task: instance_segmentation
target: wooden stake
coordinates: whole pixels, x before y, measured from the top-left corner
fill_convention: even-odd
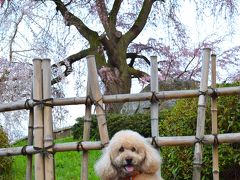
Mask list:
[[[200,86],[200,92],[198,104],[198,113],[197,120],[196,139],[199,141],[195,143],[195,147],[193,165],[193,180],[199,180],[201,179],[202,159],[203,150],[202,147],[202,143],[204,135],[205,121],[206,101],[206,96],[208,81],[209,64],[210,56],[210,50],[209,48],[205,48],[203,51],[203,55],[202,72]]]
[[[217,121],[217,96],[214,96],[214,94],[211,98],[211,110],[212,128],[212,133],[213,135],[217,135],[218,134]],[[215,180],[219,180],[219,173],[218,150],[218,144],[216,143],[213,144],[213,150],[212,148],[213,154],[213,179]],[[211,55],[211,62],[212,76],[212,81],[211,88],[214,89],[216,88],[216,55],[212,54],[214,55]]]
[[[39,148],[43,148],[43,114],[42,105],[40,104],[34,106],[34,132],[33,130],[34,136],[34,146]],[[36,100],[42,100],[42,74],[41,63],[41,59],[34,59],[33,62],[34,71],[33,72],[33,98]],[[39,154],[35,154],[35,160],[34,164],[35,170],[35,180],[43,180],[44,178],[44,165],[43,154],[41,153],[37,153]]]
[[[87,60],[88,70],[91,75],[90,84],[90,86],[92,94],[96,108],[96,113],[98,124],[99,132],[101,141],[104,147],[107,143],[108,145],[109,139],[108,132],[107,128],[105,112],[103,106],[103,101],[102,96],[100,91],[98,82],[97,77],[97,72],[95,58],[92,54],[91,56],[87,56]]]
[[[44,148],[49,147],[53,145],[53,130],[52,113],[51,100],[49,100],[45,102],[49,104],[50,105],[44,105],[44,130]],[[51,76],[50,59],[43,59],[42,62],[42,71],[43,81],[43,99],[46,99],[44,100],[51,98]],[[45,170],[45,180],[53,180],[55,179],[54,166],[54,158],[53,153],[48,153],[44,156]],[[50,148],[46,150],[50,152],[52,151],[52,148]]]

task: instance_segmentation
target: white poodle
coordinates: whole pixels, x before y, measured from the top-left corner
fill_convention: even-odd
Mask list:
[[[95,170],[98,176],[103,180],[160,180],[162,179],[160,175],[160,169],[161,159],[158,151],[149,144],[141,135],[136,132],[129,130],[122,130],[115,134],[112,138],[109,144],[104,151],[102,156],[95,165]]]

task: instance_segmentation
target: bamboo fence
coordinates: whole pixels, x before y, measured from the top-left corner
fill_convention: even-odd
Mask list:
[[[159,135],[158,115],[159,113],[159,101],[155,96],[155,92],[157,92],[159,91],[158,84],[158,69],[157,60],[157,56],[151,56],[151,84],[150,82],[151,87],[151,91],[154,93],[151,100],[151,131],[152,137],[158,137]]]
[[[210,62],[210,49],[204,49],[203,51],[203,55],[202,72],[200,84],[200,93],[198,103],[198,110],[196,136],[197,142],[196,140],[194,153],[193,170],[193,175],[192,179],[195,180],[199,180],[201,179],[202,159],[202,155],[203,151],[202,146],[203,145],[202,143],[204,135],[205,123],[206,100],[206,94],[208,82],[209,60]]]
[[[34,72],[33,77],[33,95],[32,99],[4,104],[0,104],[0,112],[28,109],[30,110],[29,120],[28,141],[28,145],[22,147],[0,148],[0,157],[5,156],[27,155],[27,160],[26,180],[32,180],[32,154],[36,160],[34,161],[35,179],[43,180],[44,179],[55,179],[54,162],[53,153],[57,152],[74,151],[83,151],[81,175],[81,179],[88,180],[88,150],[99,150],[106,146],[109,141],[104,104],[111,103],[120,103],[138,101],[151,101],[151,118],[152,138],[147,138],[147,141],[152,142],[154,141],[156,146],[195,146],[193,165],[193,179],[201,179],[202,157],[202,145],[213,145],[213,176],[214,180],[219,179],[218,156],[217,145],[224,143],[240,143],[240,133],[217,134],[217,121],[216,96],[222,96],[235,95],[240,94],[240,87],[216,88],[216,56],[212,55],[212,84],[211,88],[207,89],[209,63],[210,59],[210,49],[204,49],[202,72],[200,86],[199,90],[164,91],[158,92],[157,77],[157,57],[151,57],[152,68],[151,73],[152,77],[151,82],[151,92],[144,93],[130,94],[109,95],[105,96],[101,95],[97,79],[97,71],[94,56],[87,56],[88,73],[87,97],[50,99],[50,83],[51,79],[50,66],[50,60],[44,59],[33,59]],[[197,98],[199,98],[198,105],[197,127],[195,136],[186,136],[164,137],[159,136],[158,123],[158,101],[162,99]],[[52,106],[77,105],[80,104],[86,104],[84,123],[83,141],[57,144],[53,144],[52,127]],[[90,131],[92,104],[94,104],[97,117],[99,132],[101,141],[89,141]],[[205,117],[206,96],[211,96],[212,100],[211,106],[212,118],[212,134],[204,135]]]
[[[44,144],[43,143],[44,134],[43,113],[42,105],[40,104],[36,104],[34,107],[34,127],[33,131],[34,137],[34,146],[39,148],[42,149],[43,149]],[[41,59],[34,59],[33,62],[34,71],[33,74],[33,99],[38,102],[39,100],[40,102],[43,98],[42,89],[43,89],[42,80],[43,79],[42,74]],[[44,175],[44,164],[43,153],[37,153],[39,154],[35,154],[35,159],[34,163],[35,171],[35,179],[38,180],[42,180],[45,178]]]
[[[126,94],[110,95],[104,95],[102,96],[102,100],[104,104],[113,103],[123,103],[127,102],[144,101],[150,101],[152,98],[153,93],[151,92],[145,92],[143,93]],[[199,96],[199,90],[197,89],[195,90],[188,90],[164,91],[156,92],[155,95],[157,99],[162,100],[176,99],[187,98],[195,98]],[[17,110],[29,109],[35,105],[37,103],[30,99],[26,101],[20,101],[0,104],[0,112],[14,111]],[[87,97],[72,97],[68,98],[57,98],[52,100],[52,105],[55,106],[78,105],[81,104],[85,104],[88,99]],[[239,95],[240,90],[240,86],[235,86],[237,87],[227,87],[217,88],[214,90],[210,88],[207,90],[206,94],[209,96],[215,95],[220,96]]]
[[[90,100],[91,100],[92,96],[91,93],[90,82],[89,84],[91,77],[90,79],[91,75],[92,74],[88,73],[87,82],[87,94],[86,94],[89,99],[86,100],[85,111],[84,122],[83,137],[83,141],[88,141],[90,137],[90,128],[92,119],[91,118],[91,114],[92,106],[91,101],[87,101]],[[81,179],[86,180],[88,179],[88,150],[84,150],[83,152],[81,166],[82,164],[81,175]]]
[[[216,136],[217,136],[218,132],[217,121],[217,96],[214,96],[214,94],[211,98],[211,110],[212,128],[212,134]],[[218,150],[218,143],[214,141],[212,149],[213,159],[213,180],[219,180],[219,173]],[[212,89],[216,89],[216,55],[212,54],[211,57],[211,78],[212,76],[211,83],[211,87]]]

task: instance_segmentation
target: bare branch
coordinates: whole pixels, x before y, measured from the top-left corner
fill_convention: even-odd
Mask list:
[[[84,24],[82,20],[77,17],[69,11],[61,0],[53,0],[57,7],[55,8],[60,11],[66,23],[66,25],[74,25],[82,36],[88,40],[90,42],[94,41],[93,40],[93,37],[98,37],[98,33],[90,29]]]
[[[105,0],[96,0],[97,11],[100,19],[107,34],[111,34],[110,33],[108,18],[108,14],[105,2],[103,1]]]
[[[131,58],[131,60],[129,64],[128,65],[129,67],[133,67],[133,65],[135,61],[136,58],[143,59],[150,67],[151,63],[147,57],[143,55],[139,55],[136,53],[127,53],[127,58]],[[159,71],[162,69],[158,68],[158,72]]]
[[[117,19],[117,15],[118,13],[123,0],[115,0],[111,11],[109,14],[109,21],[111,30],[115,29]]]
[[[135,69],[131,67],[128,67],[129,74],[133,77],[131,78],[140,78],[146,76],[150,76],[148,74],[140,70]]]
[[[9,47],[10,45],[9,56],[9,61],[12,62],[13,54],[13,46],[14,40],[16,36],[18,31],[18,27],[21,22],[23,18],[24,14],[22,13],[18,20],[15,24],[14,32],[12,38],[10,39],[10,43]]]
[[[152,6],[154,2],[153,0],[144,0],[141,10],[135,22],[128,32],[126,32],[123,36],[123,41],[128,44],[134,40],[140,33],[143,29],[147,22],[148,17],[151,11]]]
[[[178,79],[185,73],[186,73],[189,66],[195,58],[197,56],[194,56],[189,62],[182,73],[177,76],[177,80]]]
[[[51,83],[52,85],[57,83],[61,81],[64,78],[62,77],[66,77],[71,74],[72,70],[72,64],[75,62],[80,60],[88,55],[91,51],[90,47],[89,49],[86,49],[79,52],[68,57],[64,60],[52,65],[52,68],[55,68],[60,66],[64,66],[65,68],[65,69],[62,76],[59,76],[53,79],[52,79]]]

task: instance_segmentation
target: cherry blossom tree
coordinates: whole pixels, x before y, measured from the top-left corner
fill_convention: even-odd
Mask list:
[[[0,3],[4,12],[0,15],[2,24],[1,41],[6,46],[2,49],[7,52],[9,62],[17,61],[24,62],[36,56],[42,57],[43,56],[53,59],[54,63],[51,68],[61,71],[52,79],[52,84],[60,83],[67,76],[76,70],[75,64],[83,59],[89,54],[95,55],[98,72],[105,87],[105,94],[110,94],[129,93],[131,88],[131,79],[134,78],[142,79],[147,77],[146,67],[150,64],[148,56],[154,54],[159,56],[159,75],[163,81],[169,78],[177,79],[193,79],[198,76],[201,65],[200,57],[202,48],[207,47],[212,48],[215,52],[220,54],[218,63],[224,68],[225,64],[230,64],[235,67],[239,66],[238,46],[228,50],[222,51],[219,46],[224,41],[224,37],[211,38],[207,37],[197,44],[192,44],[187,28],[181,20],[182,7],[183,1],[149,0],[137,0],[133,1],[125,0],[94,0],[47,0],[29,1],[11,0],[7,1],[1,0]],[[227,21],[229,26],[233,25],[234,19],[237,15],[238,6],[238,2],[233,0],[203,0],[201,1],[194,1],[194,7],[198,15],[199,22],[206,14],[217,19],[217,17],[223,18]],[[148,35],[148,40],[142,40],[148,31],[154,35]],[[119,111],[119,107],[114,107],[111,111]],[[228,32],[235,32],[230,27]],[[82,69],[80,73],[84,74],[85,69]],[[236,76],[231,75],[233,79]]]

